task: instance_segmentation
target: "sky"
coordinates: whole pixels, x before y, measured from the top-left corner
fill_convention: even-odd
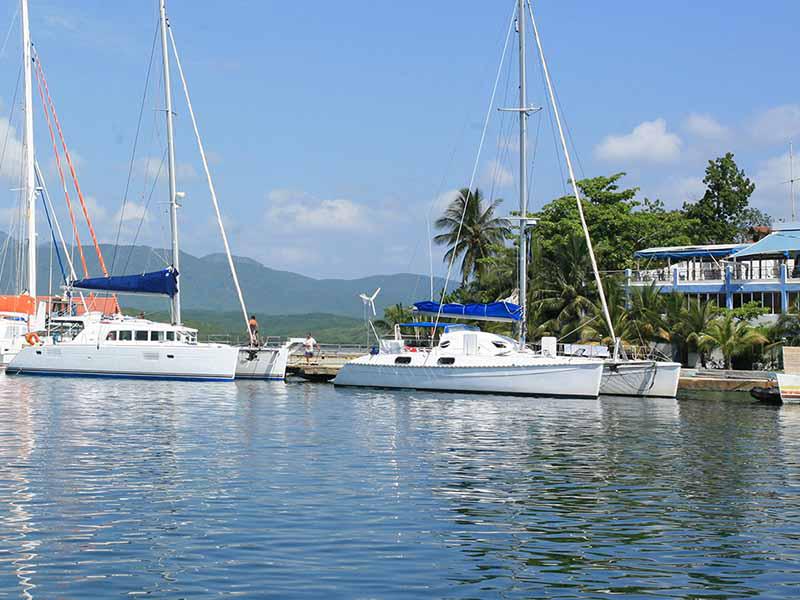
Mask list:
[[[346,277],[429,270],[428,221],[435,220],[455,191],[472,181],[490,198],[502,198],[501,215],[518,207],[518,147],[514,116],[495,109],[518,105],[516,42],[513,30],[504,62],[500,60],[516,0],[486,0],[293,2],[228,0],[224,3],[171,0],[167,7],[234,253],[256,259],[268,266],[318,277]],[[613,3],[547,0],[534,4],[545,52],[568,128],[580,178],[626,171],[623,183],[674,208],[701,196],[706,162],[729,151],[757,185],[751,202],[777,220],[790,218],[788,143],[800,141],[800,84],[795,74],[800,3],[794,1],[701,3],[684,0],[662,3],[621,0]],[[30,0],[32,36],[101,242],[143,243],[162,248],[168,243],[167,188],[162,166],[165,145],[163,87],[158,44],[144,102],[145,83],[157,24],[157,2]],[[22,91],[17,87],[21,50],[17,1],[0,3],[0,141],[5,149],[0,166],[0,228],[10,229],[17,217]],[[178,189],[186,193],[180,215],[181,248],[196,255],[222,251],[205,179],[173,61]],[[530,117],[531,210],[566,192],[566,179],[547,110]],[[34,98],[36,152],[65,232],[70,227],[40,100]],[[528,40],[528,100],[538,107],[548,103],[533,43]],[[443,248],[433,246],[433,271],[444,275]],[[490,115],[480,158],[476,158],[487,111]],[[40,218],[39,241],[50,235]],[[499,82],[494,103],[488,111],[495,78]],[[129,174],[126,211],[120,214]]]

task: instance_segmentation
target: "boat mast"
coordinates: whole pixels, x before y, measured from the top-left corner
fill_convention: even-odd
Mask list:
[[[168,155],[169,205],[171,233],[172,265],[180,278],[178,229],[177,216],[177,197],[175,173],[175,161],[173,131],[173,115],[170,76],[168,42],[167,30],[169,26],[166,14],[165,0],[160,0],[160,15],[162,46],[163,74],[165,93]],[[180,284],[178,281],[178,289],[172,299],[172,322],[177,325],[181,325]]]
[[[527,127],[528,109],[526,93],[525,25],[524,0],[518,0],[517,22],[519,47],[519,150],[520,161],[519,166],[520,217],[519,248],[519,299],[521,310],[521,318],[519,332],[519,341],[520,349],[524,349],[526,341],[527,325],[527,166]]]
[[[790,177],[789,181],[790,187],[791,213],[793,223],[796,219],[796,207],[794,189],[793,162],[793,145],[790,141],[789,148],[789,157]]]
[[[614,347],[615,359],[617,352],[617,340],[610,315],[604,290],[583,209],[582,202],[576,179],[561,120],[541,41],[534,17],[530,1],[528,0],[528,8],[534,34],[541,62],[543,72],[564,155],[573,192],[576,199],[577,207],[587,246],[595,280],[604,315]],[[524,0],[519,0],[521,4]]]
[[[37,296],[36,281],[36,231],[35,198],[36,192],[33,129],[32,59],[29,23],[28,0],[21,0],[22,41],[23,51],[24,93],[24,116],[23,161],[24,168],[23,181],[23,190],[27,222],[27,269],[28,273],[27,292],[33,298]]]

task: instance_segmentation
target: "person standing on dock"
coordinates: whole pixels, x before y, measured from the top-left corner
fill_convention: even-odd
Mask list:
[[[306,362],[306,364],[310,364],[310,360],[313,356],[315,347],[319,350],[319,345],[316,340],[312,336],[309,332],[303,344],[305,352],[304,351]]]
[[[251,315],[248,323],[251,342],[254,346],[259,346],[259,341],[258,337],[259,327],[258,322],[256,319],[255,315]]]

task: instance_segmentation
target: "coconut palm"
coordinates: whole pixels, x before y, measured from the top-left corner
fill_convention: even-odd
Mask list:
[[[629,314],[637,331],[643,342],[669,341],[670,337],[664,315],[664,298],[654,281],[650,286],[635,287],[631,290]]]
[[[549,317],[536,330],[537,335],[555,335],[560,338],[568,338],[577,333],[587,314],[593,313],[595,308],[593,300],[596,296],[591,272],[591,266],[583,237],[575,232],[567,238],[564,244],[553,256],[541,258],[541,265],[536,274],[534,284],[536,309],[541,315]]]
[[[629,311],[625,308],[625,299],[621,286],[609,279],[605,285],[609,313],[616,337],[626,346],[637,344],[640,340],[638,331]],[[580,332],[580,340],[586,342],[597,342],[607,345],[614,344],[600,300],[592,304],[592,310],[586,316]]]
[[[734,314],[728,313],[710,322],[705,332],[698,337],[698,344],[701,349],[710,351],[719,348],[723,354],[725,368],[730,370],[733,358],[749,351],[755,346],[767,343],[768,339],[759,331],[746,322],[735,318]]]
[[[460,190],[458,195],[449,205],[442,216],[435,223],[436,228],[445,231],[432,239],[438,244],[446,245],[448,249],[444,257],[445,262],[461,258],[461,268],[462,284],[466,283],[472,276],[480,276],[484,268],[479,260],[490,256],[490,249],[494,244],[502,244],[511,231],[511,224],[506,218],[495,217],[495,212],[502,200],[496,199],[490,203],[486,202],[481,192],[477,187],[473,192],[465,188]]]
[[[681,327],[681,333],[688,345],[696,348],[700,355],[701,366],[706,367],[706,359],[705,350],[699,342],[704,332],[706,332],[711,324],[720,312],[715,302],[710,301],[702,302],[695,299],[689,301],[688,309],[684,312]]]

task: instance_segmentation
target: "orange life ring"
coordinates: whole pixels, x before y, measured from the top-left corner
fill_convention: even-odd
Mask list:
[[[41,339],[40,338],[36,332],[29,332],[24,336],[26,341],[29,345],[35,345],[39,343],[40,343]]]

